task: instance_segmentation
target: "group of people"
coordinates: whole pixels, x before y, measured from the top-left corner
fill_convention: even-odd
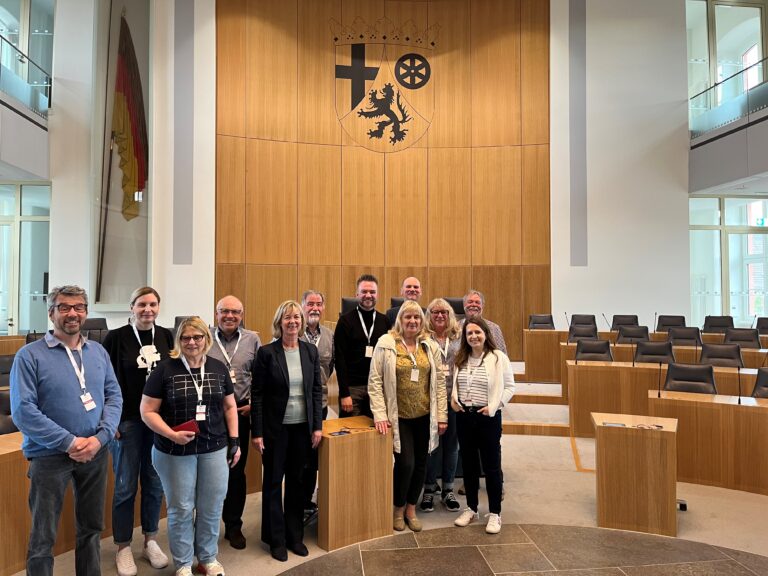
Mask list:
[[[160,311],[160,295],[151,287],[138,288],[130,297],[130,322],[110,332],[100,346],[79,334],[88,311],[87,293],[77,286],[56,287],[47,298],[53,331],[18,351],[11,373],[12,417],[24,436],[22,449],[29,460],[31,529],[27,559],[28,574],[53,574],[53,548],[65,490],[70,481],[74,484],[76,519],[76,574],[100,575],[100,534],[103,529],[107,452],[111,452],[115,480],[112,517],[118,576],[134,576],[138,572],[132,548],[135,499],[141,485],[142,556],[155,568],[164,568],[170,561],[156,539],[163,495],[166,501],[169,549],[178,576],[190,575],[196,557],[198,573],[224,576],[224,568],[217,559],[221,520],[225,537],[236,550],[247,546],[242,530],[246,491],[245,469],[250,446],[261,454],[263,465],[261,538],[275,559],[286,562],[289,551],[303,557],[309,553],[303,542],[305,519],[317,509],[313,502],[323,421],[328,415],[328,380],[335,369],[339,386],[339,417],[366,415],[373,418],[377,430],[384,435],[392,429],[394,444],[394,530],[421,530],[415,507],[423,490],[422,511],[432,511],[438,471],[442,479],[442,500],[449,511],[461,509],[452,489],[460,446],[468,506],[454,523],[464,527],[477,518],[480,463],[485,474],[490,513],[486,530],[493,534],[501,530],[501,408],[513,395],[514,382],[500,327],[482,318],[483,295],[473,290],[463,298],[466,317],[460,324],[445,299],[433,299],[425,311],[418,305],[422,287],[416,277],[402,282],[403,305],[384,314],[377,313],[378,283],[373,275],[361,275],[356,286],[357,308],[340,317],[334,333],[321,324],[325,303],[324,294],[310,289],[299,302],[290,300],[279,305],[273,318],[271,343],[263,345],[258,334],[243,327],[243,303],[234,296],[226,296],[216,304],[216,325],[210,327],[197,316],[185,318],[174,332],[155,324]]]

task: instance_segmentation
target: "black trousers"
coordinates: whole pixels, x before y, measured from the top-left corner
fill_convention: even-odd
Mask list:
[[[400,453],[395,453],[395,458],[393,477],[393,504],[397,507],[404,507],[406,503],[416,505],[425,481],[429,444],[429,434],[430,416],[428,414],[422,417],[411,419],[398,418],[398,423],[400,443]]]
[[[313,496],[317,480],[317,474],[319,467],[319,449],[311,449],[308,463],[304,471],[303,481],[304,493],[304,509],[311,507]],[[323,421],[327,419],[328,410],[327,405],[322,411],[322,417]]]
[[[480,471],[480,461],[485,474],[490,513],[501,514],[501,493],[502,489],[500,440],[502,427],[500,410],[492,418],[476,412],[457,412],[457,429],[464,476],[467,506],[477,512]]]
[[[339,417],[342,418],[357,416],[366,416],[373,418],[372,412],[370,408],[370,402],[367,388],[367,384],[362,386],[350,386],[349,388],[350,396],[352,400],[353,408],[351,412],[344,412],[341,408],[341,403],[339,399]]]
[[[238,415],[238,421],[241,455],[238,464],[229,471],[228,489],[223,506],[222,516],[225,526],[225,530],[238,529],[243,526],[242,517],[246,501],[247,489],[245,469],[246,469],[250,440],[250,415]]]
[[[262,517],[261,539],[272,548],[294,545],[303,542],[303,472],[308,463],[311,441],[307,422],[299,424],[284,424],[278,437],[273,439],[266,438],[263,456]],[[282,485],[285,477],[285,492],[283,498]]]

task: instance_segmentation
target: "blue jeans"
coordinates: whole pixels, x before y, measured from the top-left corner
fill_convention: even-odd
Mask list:
[[[107,469],[107,449],[103,447],[89,463],[77,463],[66,454],[38,457],[30,460],[28,475],[30,481],[29,504],[32,520],[27,556],[27,574],[38,576],[52,576],[54,560],[52,550],[56,540],[58,526],[65,492],[71,479],[73,483],[76,531],[75,572],[78,576],[100,576],[100,539],[104,524],[104,512]]]
[[[161,479],[166,498],[169,547],[177,570],[184,566],[192,566],[194,556],[202,563],[216,561],[222,509],[228,483],[229,470],[226,460],[226,448],[211,453],[183,456],[170,455],[152,447],[152,461]]]
[[[446,430],[439,440],[438,448],[429,456],[425,481],[425,492],[434,492],[437,486],[437,478],[439,463],[441,465],[442,492],[452,491],[458,462],[459,448],[456,421],[456,414],[449,406],[448,411],[448,425]]]
[[[163,488],[159,477],[152,464],[151,455],[154,433],[140,420],[126,420],[119,425],[120,439],[115,439],[110,443],[115,481],[112,514],[113,539],[116,544],[129,544],[132,539],[134,524],[134,505],[140,478],[141,482],[141,522],[143,534],[151,536],[157,533],[163,494]]]

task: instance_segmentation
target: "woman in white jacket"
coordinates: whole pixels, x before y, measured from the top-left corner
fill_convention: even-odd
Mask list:
[[[447,405],[445,379],[439,349],[426,331],[423,313],[417,302],[406,301],[400,309],[393,329],[379,338],[374,350],[369,373],[368,390],[376,428],[379,433],[386,434],[392,427],[395,458],[393,478],[394,530],[403,531],[406,523],[416,533],[423,527],[416,516],[416,506],[425,479],[428,454],[438,446],[438,437],[447,427]]]
[[[495,534],[501,531],[501,503],[502,489],[500,440],[502,431],[501,408],[512,398],[515,386],[513,373],[508,357],[497,349],[489,333],[489,327],[481,317],[466,321],[463,327],[460,347],[455,360],[451,406],[457,413],[457,427],[466,493],[467,507],[455,521],[455,525],[463,527],[477,519],[480,466],[480,460],[485,473],[489,507],[489,513],[485,532]]]

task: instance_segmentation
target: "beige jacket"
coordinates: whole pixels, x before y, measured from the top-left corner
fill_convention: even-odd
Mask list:
[[[396,373],[396,342],[393,336],[388,333],[379,338],[374,350],[369,373],[368,388],[371,409],[375,421],[387,420],[392,424],[394,452],[400,453],[400,443],[398,419]],[[440,351],[436,344],[430,340],[420,340],[419,345],[425,348],[430,364],[430,430],[429,453],[436,449],[439,443],[438,422],[447,423],[447,395]]]
[[[502,352],[494,349],[493,353],[486,354],[483,359],[483,365],[485,365],[489,377],[488,390],[489,403],[488,401],[489,415],[492,418],[500,408],[510,401],[514,394],[515,386],[513,371],[511,364],[507,356]],[[458,391],[457,380],[459,370],[454,367],[453,372],[453,378],[452,401],[458,403]]]

